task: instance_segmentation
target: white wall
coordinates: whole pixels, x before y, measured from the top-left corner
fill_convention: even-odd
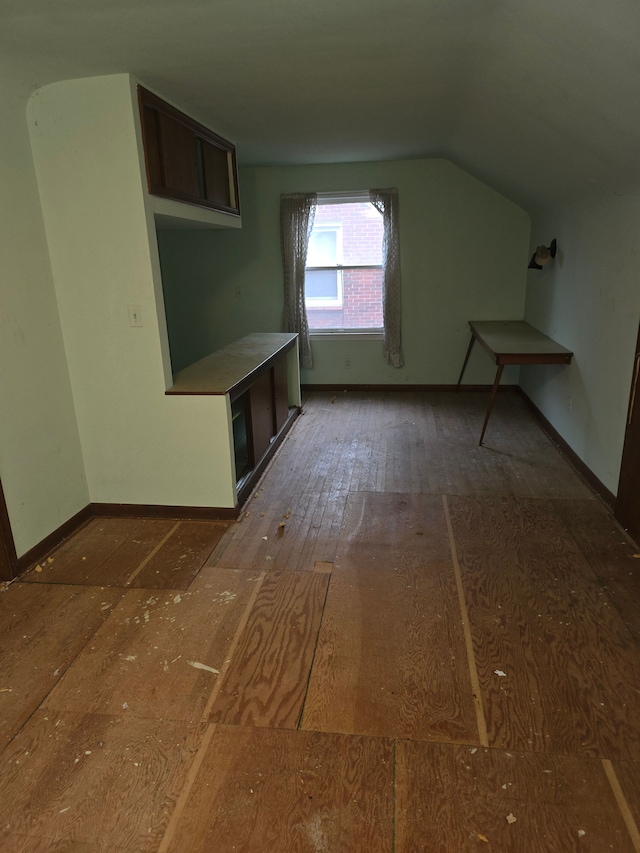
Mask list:
[[[23,554],[88,504],[88,497],[73,402],[28,134],[26,115],[27,96],[10,86],[10,78],[3,75],[0,79],[0,114],[2,118],[0,137],[0,349],[0,395],[2,410],[0,421],[0,471],[18,557]]]
[[[403,384],[449,384],[456,383],[470,336],[468,319],[519,319],[523,317],[530,228],[529,215],[491,188],[444,159],[423,159],[402,161],[240,169],[243,230],[237,233],[162,234],[161,250],[174,354],[181,366],[249,332],[281,330],[283,299],[279,214],[281,192],[349,190],[397,186],[399,194],[404,367],[396,370],[385,362],[380,341],[313,341],[314,367],[301,373],[304,383]],[[492,383],[496,368],[480,347],[475,348],[464,382]],[[518,368],[508,368],[503,376],[506,383],[518,382]]]
[[[192,506],[233,506],[235,499],[227,406],[224,397],[165,397],[166,387],[171,384],[153,218],[141,171],[142,160],[135,82],[126,74],[55,83],[36,92],[29,102],[29,123],[56,290],[90,498],[92,502]],[[128,305],[138,305],[143,327],[130,327]]]
[[[523,388],[576,453],[614,495],[617,489],[636,340],[640,315],[640,195],[616,196],[539,215],[534,218],[532,247],[558,239],[558,254],[554,263],[540,271],[529,271],[525,319],[576,353],[572,364],[565,368],[521,368],[521,383]]]

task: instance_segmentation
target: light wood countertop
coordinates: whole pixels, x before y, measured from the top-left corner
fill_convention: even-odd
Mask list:
[[[174,377],[174,385],[165,392],[169,395],[229,395],[236,397],[251,384],[253,378],[263,370],[279,355],[294,347],[298,335],[294,333],[253,333],[218,350],[177,373]]]

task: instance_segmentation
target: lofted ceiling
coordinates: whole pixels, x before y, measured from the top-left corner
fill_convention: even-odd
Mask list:
[[[640,184],[640,3],[633,0],[343,0],[10,0],[4,0],[0,9],[0,76],[24,94],[57,80],[127,71],[236,144],[240,165],[301,164],[431,157],[447,157],[528,209],[549,204],[565,204],[597,193],[622,193]]]

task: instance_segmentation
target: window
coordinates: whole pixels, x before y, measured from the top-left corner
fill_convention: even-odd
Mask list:
[[[316,212],[313,227],[309,241],[305,271],[305,299],[309,328],[312,333],[333,334],[343,332],[383,334],[383,279],[382,256],[383,218],[371,202],[368,192],[346,195],[318,195]]]
[[[305,369],[313,369],[313,356],[309,331],[312,326],[316,335],[371,332],[382,340],[382,353],[388,364],[401,369],[404,364],[401,340],[401,307],[398,191],[394,188],[378,188],[366,192],[319,196],[313,192],[283,193],[280,198],[280,228],[284,291],[283,330],[298,333],[300,364]],[[362,219],[369,225],[380,222],[375,213],[380,213],[382,238],[379,243],[367,234],[364,224],[359,236],[366,235],[365,246],[351,245],[344,210],[352,204],[364,206]],[[373,278],[378,275],[380,299],[364,299],[357,310],[350,310],[354,288],[348,278],[364,273]],[[323,224],[333,226],[335,233],[335,253],[330,248],[334,237],[314,236],[316,264],[307,267],[308,247],[314,228],[317,207],[322,211],[316,227]],[[341,225],[343,261],[338,260],[338,239],[336,225]],[[306,273],[331,272],[322,281],[310,275],[307,294]],[[318,262],[318,253],[323,260],[329,255],[333,262],[325,264]],[[364,287],[374,291],[374,282],[365,282]],[[366,303],[372,306],[371,316],[362,306]],[[313,325],[309,322],[309,314],[314,314]]]

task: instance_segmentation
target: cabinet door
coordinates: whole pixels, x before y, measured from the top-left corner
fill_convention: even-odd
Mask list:
[[[221,206],[231,208],[235,208],[235,201],[232,197],[232,189],[230,175],[229,152],[210,143],[205,140],[200,140],[204,181],[204,197],[209,201]]]
[[[158,125],[158,111],[143,104],[142,111],[142,121],[145,155],[149,188],[151,192],[160,192],[164,187],[164,183],[161,152],[160,147],[160,133]]]
[[[199,196],[199,184],[196,139],[194,131],[180,122],[159,111],[157,117],[160,139],[164,184],[166,189],[173,190],[188,196]]]
[[[275,433],[274,424],[272,372],[269,370],[253,383],[249,390],[252,443],[254,464],[258,463],[268,448]]]
[[[288,378],[287,357],[286,354],[277,359],[273,367],[274,400],[275,408],[275,428],[277,434],[287,420],[289,410],[288,401]]]

